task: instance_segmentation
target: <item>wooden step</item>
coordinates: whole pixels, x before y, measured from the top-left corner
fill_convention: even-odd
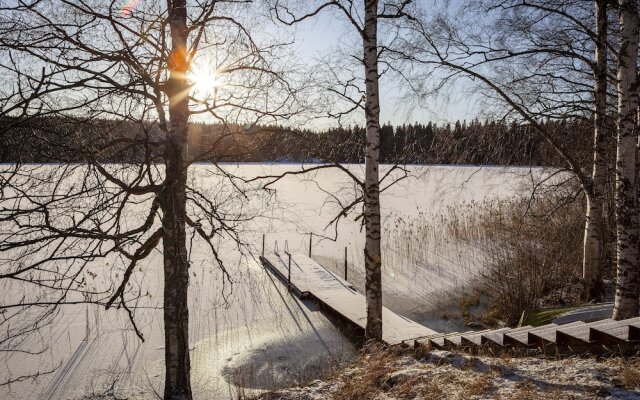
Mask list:
[[[567,331],[576,328],[581,328],[588,325],[582,321],[576,321],[571,323],[547,328],[542,330],[530,331],[528,339],[530,344],[534,344],[540,346],[544,346],[548,344],[556,344],[558,331],[563,330]]]
[[[635,341],[640,341],[640,323],[629,324],[629,333],[628,335],[629,339],[628,339],[630,342]]]
[[[555,324],[549,324],[539,327],[534,327],[529,329],[525,329],[518,331],[505,333],[504,338],[504,346],[526,347],[530,346],[529,337],[530,332],[540,331],[558,326]]]
[[[462,346],[465,342],[463,340],[464,337],[468,337],[472,336],[481,332],[489,332],[490,329],[482,331],[468,331],[460,333],[454,333],[444,336],[445,343],[445,347],[449,348]]]
[[[589,342],[605,345],[613,345],[625,343],[629,341],[629,333],[630,329],[628,324],[613,324],[609,325],[594,327],[590,328],[589,335]]]
[[[533,326],[528,325],[517,328],[502,330],[502,329],[487,333],[483,335],[482,340],[484,340],[486,344],[495,344],[499,346],[505,346],[504,338],[506,333],[512,333],[527,330],[533,329]]]
[[[437,335],[429,337],[426,339],[429,345],[430,345],[439,349],[443,349],[446,347],[445,338],[446,335],[455,334],[457,334],[457,332],[453,332],[448,334]]]
[[[556,338],[557,344],[561,345],[576,346],[585,345],[591,342],[590,337],[590,332],[594,327],[603,326],[615,322],[610,319],[603,320],[589,323],[576,327],[567,327],[561,326],[556,333]]]
[[[619,321],[613,321],[607,324],[593,327],[592,328],[589,333],[589,341],[605,345],[612,345],[625,343],[633,340],[632,327],[636,324],[640,323],[640,318],[635,318]]]
[[[462,342],[462,335],[471,333],[469,332],[462,332],[464,333],[459,333],[448,335],[444,337],[445,343],[445,347],[448,348],[458,347],[461,346]]]
[[[462,335],[462,345],[468,347],[485,345],[487,343],[487,339],[484,339],[484,335],[492,333],[498,333],[510,330],[510,328],[501,328],[492,330],[490,329],[482,331],[479,331],[469,335]]]
[[[480,331],[454,332],[431,335],[415,340],[416,345],[430,345],[436,348],[445,349],[460,347],[475,347],[487,345],[527,347],[532,346],[560,345],[567,346],[605,345],[623,344],[630,342],[640,342],[640,317],[619,321],[609,319],[587,323],[580,321],[562,325],[550,324],[538,327],[525,326],[513,329],[507,328],[491,329]]]
[[[628,341],[636,341],[640,340],[640,317],[637,317],[629,319],[619,322],[625,322],[625,321],[629,324],[630,328],[629,337]]]
[[[414,347],[425,346],[432,346],[439,347],[435,342],[442,343],[443,343],[445,334],[447,333],[440,333],[438,334],[430,335],[426,337],[420,338],[415,340],[414,345]]]
[[[591,327],[589,334],[588,341],[594,343],[605,345],[612,345],[624,343],[629,341],[629,330],[630,332],[629,324],[624,322],[615,322],[608,324],[599,326]]]

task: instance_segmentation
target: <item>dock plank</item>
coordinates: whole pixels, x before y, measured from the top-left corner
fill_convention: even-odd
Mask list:
[[[324,268],[314,260],[301,254],[291,254],[291,266],[289,271],[289,255],[271,253],[260,259],[281,280],[286,284],[290,284],[293,292],[300,298],[313,298],[332,311],[363,329],[366,327],[366,299],[350,283]],[[429,336],[437,335],[438,332],[383,307],[383,341],[388,344],[397,344]]]
[[[301,254],[291,254],[291,269],[290,274],[291,284],[296,287],[299,292],[303,294],[325,289],[346,288],[354,289],[353,285],[325,268],[314,260]],[[289,275],[289,256],[284,253],[277,254],[273,253],[264,258],[286,281]]]
[[[366,300],[364,296],[353,289],[342,288],[340,289],[326,289],[315,291],[311,291],[313,295],[327,306],[364,329],[366,325]],[[389,344],[398,344],[406,341],[437,334],[437,332],[407,318],[395,313],[387,308],[383,306],[383,341]]]

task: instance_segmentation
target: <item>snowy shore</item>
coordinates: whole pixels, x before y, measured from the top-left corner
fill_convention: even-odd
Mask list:
[[[557,359],[530,357],[475,357],[468,355],[443,351],[434,351],[422,354],[413,351],[403,352],[381,350],[369,355],[363,355],[349,367],[335,372],[332,377],[324,381],[316,380],[308,386],[267,393],[260,396],[260,400],[376,399],[380,400],[403,399],[586,399],[640,399],[640,359],[606,358],[598,359],[594,357]]]

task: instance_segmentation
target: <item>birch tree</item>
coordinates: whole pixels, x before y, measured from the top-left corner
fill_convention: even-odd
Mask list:
[[[604,199],[607,168],[605,156],[607,152],[607,86],[608,82],[607,69],[608,25],[608,17],[607,10],[608,0],[595,0],[595,18],[596,22],[595,37],[595,63],[593,63],[594,85],[594,104],[593,159],[591,179],[591,186],[584,191],[586,200],[585,225],[583,252],[583,272],[582,276],[591,298],[595,297],[595,292],[600,283],[600,278],[603,261],[602,253],[604,245],[603,240],[603,221]]]
[[[361,40],[362,46],[361,62],[364,68],[364,109],[366,129],[365,154],[365,175],[362,185],[363,192],[362,201],[364,205],[363,212],[366,239],[364,251],[365,269],[365,288],[367,320],[365,331],[366,338],[382,342],[382,275],[380,195],[379,161],[380,153],[380,113],[378,55],[378,0],[363,0],[364,18],[362,25],[358,20],[358,10],[353,2],[330,1],[321,4],[312,11],[302,16],[296,16],[290,12],[288,7],[280,2],[275,2],[274,9],[279,20],[290,25],[301,21],[317,14],[325,8],[335,8],[341,13],[357,32]],[[356,109],[361,109],[362,99],[354,101]]]
[[[438,83],[431,86],[440,91],[444,82],[453,82],[463,75],[478,83],[477,89],[497,111],[510,118],[519,119],[533,127],[565,161],[565,165],[576,177],[586,200],[582,275],[587,297],[593,298],[599,295],[600,275],[605,261],[603,255],[605,231],[603,213],[607,179],[611,163],[606,161],[610,146],[609,100],[611,96],[607,84],[609,79],[608,54],[615,54],[615,49],[609,40],[608,9],[606,0],[591,2],[561,2],[553,0],[528,1],[512,0],[491,0],[483,2],[468,2],[468,8],[461,7],[475,19],[479,13],[485,15],[489,25],[469,25],[464,17],[457,23],[449,18],[446,10],[440,16],[423,9],[410,20],[408,40],[398,58],[409,62],[402,72],[410,82],[410,90],[425,95],[430,89],[427,84],[414,84],[418,80]],[[565,145],[561,132],[553,132],[538,122],[543,119],[562,120],[568,117],[594,121],[591,136],[591,154],[586,157],[579,150]],[[583,21],[593,20],[595,29]]]
[[[618,57],[617,89],[618,95],[616,178],[616,202],[617,242],[616,246],[617,268],[617,281],[614,306],[613,318],[618,320],[638,316],[640,297],[640,262],[638,245],[640,238],[637,191],[637,173],[636,169],[638,138],[636,118],[638,106],[638,37],[639,31],[638,6],[636,0],[621,0],[619,4],[620,46]]]
[[[315,16],[325,10],[332,10],[342,17],[357,34],[361,53],[352,55],[361,65],[363,69],[362,81],[364,90],[355,82],[359,78],[349,79],[343,83],[342,89],[329,89],[341,100],[348,104],[347,111],[333,110],[329,112],[330,117],[338,118],[356,111],[364,111],[366,129],[365,152],[365,176],[360,185],[364,194],[345,209],[346,213],[362,200],[366,240],[364,249],[367,319],[365,337],[378,341],[382,341],[382,283],[381,222],[380,203],[381,181],[390,176],[389,172],[380,178],[380,103],[379,82],[380,74],[378,68],[383,47],[379,41],[379,20],[400,18],[412,0],[385,1],[380,3],[376,0],[364,0],[360,2],[349,0],[320,1],[310,4],[274,0],[273,11],[277,20],[288,25],[293,25]],[[302,11],[292,11],[299,6]],[[352,176],[357,183],[357,177]]]
[[[362,32],[363,44],[363,62],[365,71],[366,93],[365,107],[366,129],[365,174],[364,197],[364,212],[366,235],[366,242],[364,252],[365,265],[367,314],[366,337],[382,341],[382,292],[381,269],[382,264],[379,171],[380,143],[380,105],[379,90],[377,24],[378,12],[378,0],[365,0],[365,9],[364,28]]]
[[[238,234],[237,223],[248,217],[218,201],[187,182],[190,164],[203,160],[225,161],[216,151],[215,143],[203,154],[191,157],[186,150],[190,116],[203,115],[226,127],[221,138],[232,136],[230,124],[275,123],[290,116],[291,88],[271,61],[281,44],[256,41],[250,30],[251,5],[231,0],[144,2],[131,2],[123,9],[120,1],[27,1],[17,0],[0,3],[0,61],[2,69],[22,86],[2,104],[3,132],[42,145],[52,161],[63,163],[54,168],[16,164],[0,171],[0,253],[3,259],[0,281],[6,288],[24,287],[25,293],[0,304],[0,324],[9,339],[0,341],[1,345],[20,346],[23,335],[32,335],[61,308],[78,304],[93,304],[126,312],[139,339],[144,340],[144,331],[135,324],[136,300],[144,296],[130,285],[145,259],[162,248],[164,285],[162,305],[165,335],[165,399],[191,399],[188,292],[190,255],[186,240],[199,240],[210,252],[210,263],[229,278],[216,242],[229,239],[242,251],[249,250]],[[215,92],[195,93],[193,72],[196,65],[209,70],[208,75],[226,83],[216,87]],[[244,198],[248,198],[241,181],[215,163],[211,169]],[[86,280],[98,275],[110,278],[101,288],[91,289]],[[129,161],[122,164],[108,163],[115,154]],[[25,317],[29,312],[41,314],[33,320]],[[198,65],[207,54],[213,61]],[[3,347],[2,351],[20,351]]]

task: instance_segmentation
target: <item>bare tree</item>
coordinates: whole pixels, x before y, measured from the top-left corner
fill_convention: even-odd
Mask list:
[[[620,46],[618,58],[618,102],[616,180],[617,264],[617,281],[613,315],[613,319],[623,319],[638,316],[640,300],[640,263],[638,243],[640,239],[638,211],[636,162],[638,141],[637,123],[635,120],[639,103],[638,94],[638,43],[639,25],[637,0],[620,0],[619,5],[620,31]]]
[[[607,125],[607,86],[608,82],[607,69],[608,23],[608,17],[607,8],[609,0],[595,0],[595,18],[596,22],[595,39],[595,61],[592,65],[594,77],[594,106],[593,159],[590,190],[585,191],[586,204],[583,255],[583,272],[582,276],[591,298],[596,297],[596,291],[600,283],[603,258],[603,221],[604,199],[606,187],[607,165],[606,159],[608,130]]]
[[[234,124],[274,123],[289,116],[294,96],[274,60],[282,44],[257,41],[252,34],[251,5],[243,2],[216,0],[189,3],[185,0],[169,0],[163,3],[132,3],[122,10],[119,1],[66,0],[52,1],[15,1],[0,4],[0,49],[2,68],[24,86],[5,98],[2,110],[3,134],[42,147],[51,161],[64,163],[56,167],[16,164],[1,171],[0,251],[4,259],[0,280],[16,294],[1,305],[0,325],[7,328],[7,337],[2,343],[16,351],[22,342],[14,338],[27,336],[48,321],[61,307],[76,304],[97,304],[108,308],[115,306],[127,313],[139,338],[145,337],[135,323],[136,301],[145,295],[131,284],[142,262],[162,245],[164,285],[165,373],[165,399],[191,399],[188,312],[187,306],[190,254],[187,243],[197,238],[210,249],[213,262],[229,278],[217,244],[219,239],[233,242],[241,252],[247,248],[236,227],[248,217],[210,196],[188,181],[190,164],[202,160],[225,161],[216,144],[242,133]],[[186,149],[191,115],[203,115],[223,125],[223,133],[206,153],[191,156]],[[235,191],[248,198],[243,182],[215,163],[211,167]],[[37,314],[32,324],[16,331],[16,321],[29,312]],[[211,86],[202,94],[195,89],[203,82]],[[195,66],[207,70],[207,76],[198,76]],[[88,282],[100,274],[101,283]],[[113,159],[126,160],[120,164],[110,163]]]
[[[273,1],[273,11],[278,20],[288,25],[293,25],[317,15],[324,10],[332,10],[342,17],[356,33],[362,50],[361,56],[351,54],[364,69],[363,78],[350,78],[341,82],[329,91],[348,104],[346,111],[331,109],[327,115],[339,119],[355,111],[364,111],[366,131],[365,150],[365,175],[362,181],[353,176],[362,188],[362,195],[345,207],[345,213],[361,202],[364,206],[362,213],[366,237],[364,252],[365,268],[365,286],[367,310],[366,338],[382,341],[382,285],[381,222],[380,203],[381,181],[389,177],[393,167],[380,178],[380,115],[379,70],[380,56],[384,47],[379,42],[379,20],[384,19],[392,19],[401,17],[404,9],[410,4],[412,0],[386,1],[381,4],[376,0],[350,1],[320,1],[310,5],[305,4],[301,12],[293,12],[294,6],[285,1]],[[331,73],[332,77],[339,81],[339,74]],[[364,84],[359,86],[358,80]]]
[[[363,62],[365,70],[365,83],[366,89],[365,112],[367,133],[366,138],[365,164],[364,213],[366,232],[366,242],[364,251],[365,263],[365,282],[367,306],[367,317],[366,334],[368,338],[382,341],[382,292],[381,269],[382,261],[381,242],[380,198],[379,175],[380,141],[380,106],[379,89],[377,24],[378,18],[378,0],[366,0],[364,6],[365,10],[364,25],[362,32],[363,44]]]
[[[609,104],[610,95],[607,90],[608,72],[608,53],[616,53],[609,40],[607,1],[585,2],[561,2],[553,0],[528,1],[512,0],[490,0],[479,4],[472,2],[469,9],[473,15],[485,13],[490,27],[458,26],[445,15],[432,15],[423,10],[412,16],[412,22],[405,49],[397,55],[399,59],[408,61],[408,66],[401,73],[409,83],[410,89],[424,97],[432,90],[440,91],[445,83],[463,76],[480,83],[480,90],[507,118],[520,119],[538,132],[565,161],[567,168],[576,176],[586,200],[582,274],[589,298],[597,296],[603,260],[604,237],[603,214],[607,177],[610,168],[607,159],[610,145]],[[544,119],[561,121],[569,118],[592,120],[594,125],[590,150],[588,146],[576,147],[565,143],[561,132],[555,132],[539,122]],[[596,28],[592,29],[584,21],[592,18]],[[435,83],[430,88],[419,80]],[[417,65],[422,65],[423,69],[411,70]]]

